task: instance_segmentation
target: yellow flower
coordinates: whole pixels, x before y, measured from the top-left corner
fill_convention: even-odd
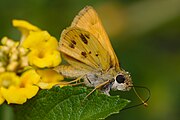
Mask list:
[[[20,79],[21,79],[22,85],[20,86],[25,86],[34,84],[35,85],[39,86],[42,89],[49,89],[53,87],[53,86],[57,84],[62,80],[64,79],[63,76],[62,76],[55,71],[51,69],[42,69],[34,70],[36,69],[31,69],[29,70],[24,73],[23,74]],[[33,91],[32,89],[31,91]]]
[[[57,50],[58,46],[58,40],[57,42],[56,38],[52,37],[47,31],[41,31],[37,32],[30,32],[29,36],[28,36],[22,44],[23,47],[28,48],[31,50],[36,49],[44,49],[53,50]]]
[[[19,42],[15,42],[15,41],[6,37],[3,37],[1,40],[2,46],[0,46],[0,73],[9,71],[14,72],[18,72],[22,71],[24,67],[28,66],[28,57],[27,59],[28,50],[20,46],[19,47]]]
[[[63,80],[63,76],[59,74],[51,69],[39,69],[37,70],[32,67],[41,68],[54,67],[60,64],[61,60],[60,53],[57,49],[58,47],[58,42],[55,37],[51,36],[47,31],[42,31],[37,27],[23,20],[13,20],[12,22],[14,27],[16,27],[20,30],[22,34],[20,44],[19,42],[15,42],[9,38],[5,37],[1,40],[2,44],[0,47],[0,105],[6,100],[8,104],[13,103],[18,104],[22,104],[37,94],[39,87],[43,89],[49,89],[60,82],[60,80]],[[17,73],[20,74],[18,77]]]
[[[32,50],[28,55],[29,64],[32,65],[34,65],[40,68],[49,67],[54,67],[58,65],[59,65],[59,64],[61,61],[60,53],[59,52],[54,50],[55,51],[51,51],[38,49],[36,50]]]
[[[62,76],[55,71],[51,69],[47,69],[45,70],[37,70],[37,72],[41,77],[41,79],[37,85],[42,89],[49,89],[53,87],[53,86],[57,84],[62,80],[64,79],[63,76]]]
[[[20,83],[19,78],[15,73],[11,72],[4,72],[0,74],[0,104],[1,104],[5,101],[6,97],[5,99],[4,94],[2,90],[3,88],[6,89],[8,89],[11,85],[12,87],[12,85],[17,87]]]
[[[8,88],[3,88],[2,86],[1,91],[1,92],[3,96],[6,100],[8,103],[9,105],[10,103],[23,104],[25,101],[26,103],[26,98],[24,94],[21,93],[24,91],[20,91],[22,90],[17,87],[11,86],[7,89]]]
[[[37,27],[24,20],[13,20],[12,22],[13,26],[18,28],[21,32],[22,33],[21,40],[19,41],[23,42],[24,38],[25,40],[26,38],[29,34],[30,31],[39,31],[41,30]]]
[[[61,61],[60,53],[61,52],[57,51],[58,44],[57,40],[53,37],[46,31],[42,31],[38,32],[30,32],[29,36],[26,38],[22,44],[23,47],[31,49],[28,55],[28,58],[30,65],[40,67],[38,68],[50,67],[54,67],[58,65]]]
[[[22,74],[20,78],[21,82],[21,89],[24,93],[26,97],[27,98],[29,99],[36,95],[39,89],[40,88],[36,85],[34,84],[37,84],[39,82],[40,78],[40,77],[36,72],[34,69],[29,69],[31,70],[28,70]]]
[[[1,105],[6,98],[6,94],[7,95],[5,90],[5,94],[4,91],[5,89],[9,90],[10,87],[18,87],[20,84],[20,79],[19,78],[15,73],[11,72],[4,72],[0,74],[0,89],[1,99],[0,97],[1,101]]]
[[[33,73],[35,72],[29,70],[29,71],[24,72],[22,76],[20,77],[15,74],[16,73],[10,72],[5,72],[0,74],[0,94],[1,96],[0,101],[2,104],[2,100],[6,100],[8,103],[9,104],[11,103],[22,104],[28,100],[26,99],[29,99],[36,95],[39,89],[39,87],[33,84],[36,83],[37,83],[39,79],[39,76],[35,76],[37,75]]]

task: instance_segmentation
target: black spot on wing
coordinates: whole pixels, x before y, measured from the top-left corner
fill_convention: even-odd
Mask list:
[[[80,35],[79,35],[82,41],[86,44],[88,44],[88,42],[85,36],[81,33]]]
[[[82,54],[86,59],[87,55],[86,52],[81,52],[81,56]]]
[[[76,41],[75,40],[71,40],[71,42],[75,45],[76,45]]]
[[[99,54],[97,53],[94,55],[99,56]]]
[[[69,46],[69,47],[74,48],[75,48],[74,44],[70,43]]]

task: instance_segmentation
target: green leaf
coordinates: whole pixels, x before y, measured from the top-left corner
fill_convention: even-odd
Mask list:
[[[27,101],[25,104],[21,105],[13,105],[15,113],[15,116],[17,120],[89,120],[102,119],[112,114],[117,113],[130,102],[128,100],[119,98],[119,96],[109,96],[99,93],[101,92],[96,91],[85,99],[84,99],[86,96],[92,89],[89,90],[84,87],[72,87],[68,86],[66,87],[61,88],[57,87],[54,87],[50,90],[42,90],[33,98]]]

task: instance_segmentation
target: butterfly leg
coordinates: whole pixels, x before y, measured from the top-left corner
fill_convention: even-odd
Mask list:
[[[68,82],[70,85],[71,86],[81,85],[85,83],[80,81],[84,76],[85,75],[81,76],[72,81]],[[74,82],[75,82],[75,83],[74,84]]]
[[[80,83],[70,84],[71,86],[75,86],[84,84],[84,82],[78,82]]]
[[[98,89],[107,84],[111,82],[110,80],[109,80],[105,82],[100,84],[97,86],[87,95],[86,96],[84,99],[84,100],[90,95],[97,89]]]
[[[75,82],[76,83],[80,82],[80,81],[84,76],[85,75],[81,76],[77,78],[76,79],[69,82],[68,83],[70,84]]]
[[[72,86],[81,85],[79,84],[84,84],[84,82],[80,82],[81,78],[85,77],[83,76],[85,75],[81,76],[77,78],[76,79],[69,82],[60,82],[57,84],[55,85],[57,86],[61,85],[68,86],[66,85]]]

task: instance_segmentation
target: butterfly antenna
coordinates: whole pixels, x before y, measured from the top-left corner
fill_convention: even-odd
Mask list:
[[[148,106],[147,102],[150,98],[151,94],[150,90],[146,87],[142,86],[130,86],[133,87],[133,90],[142,103],[138,104],[128,107],[125,108],[120,111],[124,110],[136,107],[143,105],[146,107]],[[146,100],[143,100],[141,96],[140,98],[140,96],[136,90],[135,87],[138,88],[142,88],[147,90],[148,92],[148,96]]]
[[[146,88],[144,89],[148,90],[149,95],[147,100],[144,101],[142,98],[141,96],[140,98],[140,96],[136,90],[135,87],[137,87],[142,88],[142,86],[133,86],[133,90],[134,92],[140,100],[145,107],[147,107],[148,106],[147,101],[149,100],[150,96],[150,90],[148,88],[144,87],[143,88]]]

